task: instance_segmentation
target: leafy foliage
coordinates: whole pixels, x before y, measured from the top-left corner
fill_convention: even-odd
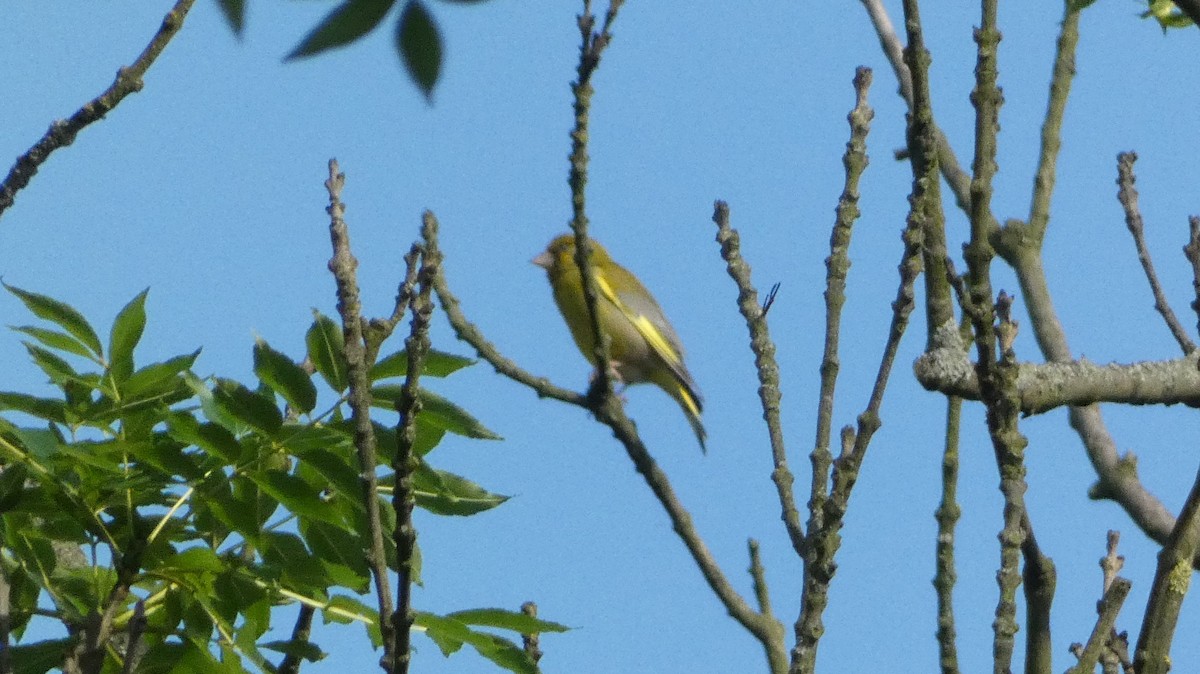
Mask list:
[[[406,0],[394,27],[394,42],[397,53],[410,77],[430,102],[440,75],[444,59],[442,34],[436,20],[423,0]],[[348,45],[371,33],[385,20],[395,4],[395,0],[343,0],[287,55],[286,60],[305,58]],[[240,35],[244,25],[245,0],[219,0],[223,12],[234,33]],[[487,0],[444,0],[450,4],[463,5],[480,4]]]
[[[127,657],[125,635],[143,615],[141,672],[183,667],[196,671],[270,670],[272,653],[291,654],[312,661],[325,656],[317,643],[262,641],[279,608],[300,603],[319,611],[326,621],[364,624],[374,643],[379,644],[379,614],[355,597],[370,590],[366,517],[351,427],[343,410],[346,373],[336,324],[318,313],[307,335],[309,369],[261,340],[253,348],[255,384],[218,377],[199,378],[192,370],[200,350],[139,367],[134,354],[146,328],[145,291],[122,308],[109,332],[107,354],[95,329],[73,307],[48,297],[5,285],[44,325],[17,326],[32,360],[58,391],[52,397],[0,391],[0,564],[11,588],[11,635],[19,641],[35,616],[54,616],[68,637],[15,645],[12,652],[17,671],[32,674],[58,667],[87,648],[80,634],[100,616],[112,616],[101,647],[91,653],[105,671],[119,671]],[[425,390],[421,392],[427,413],[417,414],[417,505],[437,514],[467,516],[493,508],[507,500],[463,477],[430,467],[425,459],[448,432],[473,439],[499,437],[462,408]],[[534,664],[515,643],[476,626],[520,632],[562,632],[563,626],[492,608],[442,616],[420,613],[417,622],[447,655],[466,644],[510,671],[534,672]],[[458,356],[433,351],[426,374],[446,377],[472,362]],[[405,374],[404,352],[383,357],[370,374],[374,383]],[[381,448],[395,447],[396,431],[375,422]],[[392,404],[396,385],[376,383],[380,406]],[[316,373],[335,402],[320,411]],[[398,568],[394,542],[384,537],[389,568]],[[389,472],[390,452],[382,451],[377,468]],[[378,496],[386,518],[396,519],[384,497]],[[395,482],[385,471],[380,484]]]

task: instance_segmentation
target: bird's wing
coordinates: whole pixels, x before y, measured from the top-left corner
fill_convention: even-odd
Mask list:
[[[636,277],[625,269],[614,264],[609,273],[619,277],[613,279],[616,285],[598,274],[597,279],[599,289],[604,298],[613,303],[634,326],[650,346],[695,399],[700,399],[694,383],[683,362],[684,351],[679,338],[667,319],[661,308]],[[616,286],[628,289],[619,291]]]

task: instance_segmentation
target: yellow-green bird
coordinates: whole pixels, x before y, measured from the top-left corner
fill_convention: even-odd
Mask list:
[[[680,404],[704,451],[706,434],[701,422],[702,398],[683,361],[684,352],[679,339],[656,300],[634,274],[615,262],[603,247],[592,239],[591,263],[598,286],[597,315],[601,332],[611,338],[610,357],[616,373],[625,384],[649,382],[661,388]],[[554,239],[545,250],[531,261],[546,270],[556,303],[580,351],[595,365],[591,324],[584,298],[582,278],[574,258],[576,248],[574,234],[563,234]]]

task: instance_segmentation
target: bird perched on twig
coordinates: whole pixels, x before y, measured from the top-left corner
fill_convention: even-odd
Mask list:
[[[702,397],[683,361],[684,352],[678,336],[655,299],[635,275],[615,262],[601,245],[592,240],[591,264],[598,288],[597,317],[601,333],[610,337],[610,356],[614,372],[624,384],[654,383],[680,404],[704,451],[706,434],[701,422]],[[557,236],[532,262],[546,270],[556,303],[580,351],[595,365],[591,323],[584,298],[582,278],[574,258],[576,247],[574,234]]]

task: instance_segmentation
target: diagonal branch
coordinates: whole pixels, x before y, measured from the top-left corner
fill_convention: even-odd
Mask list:
[[[78,133],[87,126],[101,119],[130,94],[140,91],[143,86],[143,76],[170,41],[179,31],[195,0],[178,0],[172,9],[167,13],[153,38],[131,66],[120,68],[112,85],[97,97],[87,103],[65,120],[57,120],[36,144],[18,158],[0,186],[0,215],[14,203],[16,193],[27,185],[52,152],[73,143]]]

